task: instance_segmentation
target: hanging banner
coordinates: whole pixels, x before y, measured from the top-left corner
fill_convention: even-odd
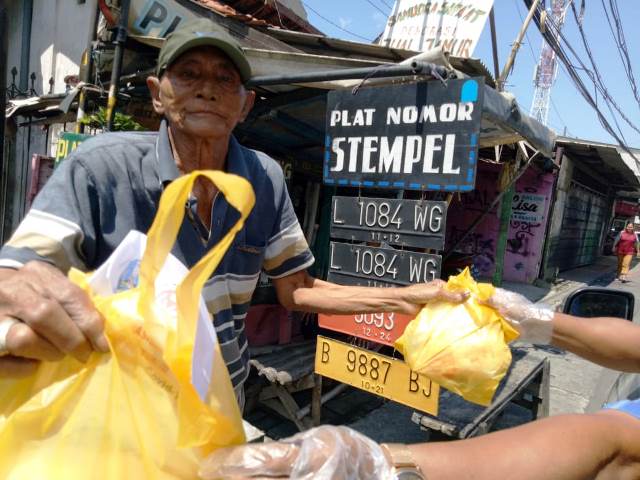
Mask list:
[[[471,57],[482,31],[489,13],[493,5],[493,0],[460,0],[454,1],[396,0],[395,4],[379,43],[387,47],[418,51],[427,51],[437,47],[441,47],[452,55],[459,57]]]
[[[327,98],[324,183],[329,185],[419,190],[470,191],[474,188],[484,87],[484,79],[479,77],[468,79],[451,79],[446,82],[432,81],[405,85],[360,89],[355,96],[350,90],[331,91]]]

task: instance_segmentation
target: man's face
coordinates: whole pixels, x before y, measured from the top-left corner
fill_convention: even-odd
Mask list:
[[[244,119],[252,107],[255,96],[254,92],[245,90],[236,67],[226,55],[218,49],[206,46],[188,50],[169,66],[160,79],[150,76],[147,81],[156,112],[166,117],[172,129],[176,130],[184,134],[205,139],[214,139],[228,136],[239,122]]]

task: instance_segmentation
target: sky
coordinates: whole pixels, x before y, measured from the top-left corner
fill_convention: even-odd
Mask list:
[[[369,43],[383,31],[388,15],[392,10],[394,0],[303,0],[309,22],[328,36]],[[635,99],[621,61],[603,10],[603,2],[608,7],[611,0],[585,0],[583,27],[597,67],[611,96],[634,126],[640,131],[640,104]],[[551,92],[551,103],[547,125],[559,134],[606,143],[617,143],[613,137],[602,127],[594,110],[582,97],[568,76],[564,68],[560,66],[556,80]],[[533,20],[516,58],[513,70],[507,80],[506,89],[514,95],[525,112],[530,110],[534,92],[533,75],[542,47],[542,38]],[[512,45],[527,13],[524,0],[494,0],[500,72],[508,56]],[[617,0],[627,45],[636,82],[640,89],[640,29],[637,25],[637,20],[640,16],[640,0]],[[573,13],[569,8],[563,29],[563,34],[585,64],[590,65]],[[490,72],[494,72],[489,24],[488,20],[472,56],[483,61]],[[616,112],[616,117],[628,146],[640,148],[640,133],[636,131]],[[615,125],[603,101],[599,97],[599,103],[611,124]],[[593,83],[584,75],[585,82],[594,96]],[[582,0],[576,0],[576,11],[580,11]],[[552,0],[546,0],[548,6]]]

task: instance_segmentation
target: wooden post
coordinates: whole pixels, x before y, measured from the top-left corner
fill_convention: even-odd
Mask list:
[[[506,249],[508,233],[510,222],[513,197],[515,189],[515,185],[511,185],[502,197],[500,212],[500,226],[497,244],[496,247],[495,270],[493,278],[493,285],[498,286],[502,286],[504,267],[504,260]],[[508,168],[506,164],[504,168]]]
[[[492,7],[489,14],[490,26],[491,37],[492,43],[492,50],[494,69],[494,74],[497,82],[500,74],[499,67],[499,63],[497,47],[497,36],[495,22],[494,8]]]
[[[107,102],[106,121],[106,131],[112,131],[114,123],[115,109],[117,102],[117,95],[119,90],[119,86],[124,52],[128,29],[128,20],[130,4],[130,0],[122,0],[120,4],[120,17],[116,31],[114,58],[112,68],[110,85]]]
[[[499,91],[504,90],[504,85],[513,65],[515,58],[523,39],[529,24],[534,15],[539,3],[539,0],[534,0],[516,39],[512,45],[512,49],[503,68],[502,72],[497,80],[497,86]]]

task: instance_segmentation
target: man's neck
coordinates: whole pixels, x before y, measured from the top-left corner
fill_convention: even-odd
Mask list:
[[[184,174],[188,173],[195,170],[205,169],[216,170],[224,170],[230,138],[202,139],[202,138],[187,136],[168,127],[168,131],[174,158],[179,171]]]

